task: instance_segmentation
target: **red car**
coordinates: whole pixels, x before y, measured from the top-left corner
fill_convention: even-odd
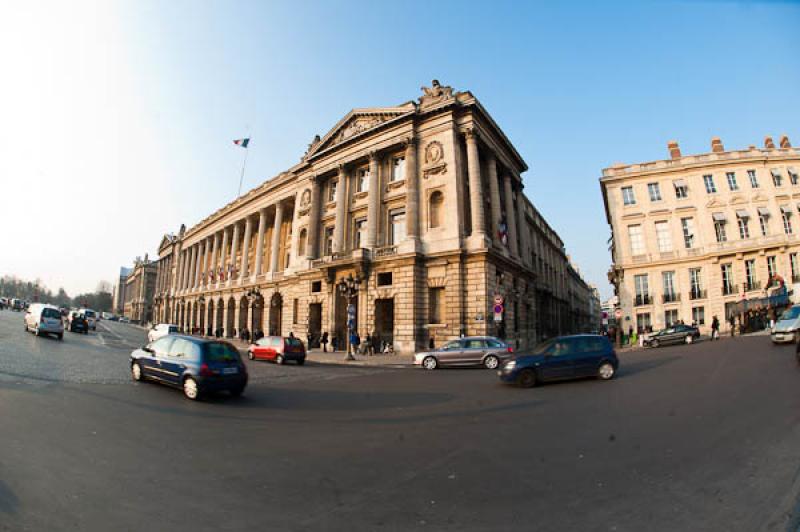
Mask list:
[[[267,336],[260,339],[248,348],[248,355],[251,360],[261,359],[274,361],[278,364],[282,364],[286,361],[293,360],[299,365],[304,364],[306,356],[305,348],[302,342],[296,338],[275,336]]]

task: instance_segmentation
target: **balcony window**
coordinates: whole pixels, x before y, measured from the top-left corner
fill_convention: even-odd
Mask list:
[[[789,253],[792,282],[796,283],[800,282],[800,270],[798,267],[798,255],[795,251],[795,253]]]
[[[704,175],[703,178],[706,190],[708,194],[713,194],[717,192],[716,189],[713,179],[713,175]]]
[[[649,291],[648,274],[640,274],[634,276],[635,291],[636,297],[636,305],[644,305],[650,303],[649,298]]]
[[[655,225],[658,247],[660,252],[668,252],[672,250],[671,236],[670,231],[669,224],[666,220],[661,222],[656,222]]]
[[[631,186],[621,188],[623,199],[623,205],[634,205],[636,202],[634,192]]]
[[[771,282],[775,277],[777,275],[776,258],[775,256],[767,256],[766,261],[767,259],[768,276]]]
[[[750,183],[752,188],[759,188],[759,184],[757,178],[756,171],[754,170],[748,170],[747,172]]]
[[[736,176],[734,172],[729,172],[725,174],[727,175],[726,176],[729,188],[731,191],[735,191],[739,190],[738,184],[736,180]]]
[[[700,299],[705,298],[705,293],[703,289],[702,278],[702,268],[689,268],[690,284],[690,299]]]
[[[660,188],[658,183],[649,183],[647,186],[650,199],[651,202],[656,202],[661,200]]]
[[[734,293],[733,277],[732,264],[729,263],[721,265],[721,269],[723,286],[723,294],[728,295]]]
[[[692,322],[694,326],[704,325],[705,321],[704,311],[704,307],[700,306],[701,307],[692,307]]]
[[[670,327],[678,322],[679,318],[678,317],[678,309],[669,309],[665,311],[665,326]]]
[[[665,303],[677,301],[677,295],[675,291],[674,282],[674,271],[667,271],[662,273],[663,295],[663,300]]]
[[[746,285],[746,290],[751,291],[755,290],[759,288],[757,284],[755,260],[751,259],[745,261]]]
[[[694,238],[695,230],[694,225],[693,218],[682,218],[681,223],[683,234],[684,244],[686,249],[690,249],[694,247]]]

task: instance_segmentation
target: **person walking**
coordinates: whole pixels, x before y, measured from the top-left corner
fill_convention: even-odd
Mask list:
[[[323,349],[323,352],[327,352],[327,348],[328,340],[329,336],[327,331],[323,332],[322,337],[320,341],[321,344]]]
[[[735,337],[735,323],[736,325],[735,315],[732,313],[729,317],[729,321],[730,327],[731,337]]]
[[[350,340],[350,349],[353,356],[359,353],[360,337],[357,331],[353,330],[350,335],[349,342]]]
[[[719,338],[719,328],[720,324],[717,316],[715,315],[714,315],[712,320],[711,329],[711,340],[718,340]]]

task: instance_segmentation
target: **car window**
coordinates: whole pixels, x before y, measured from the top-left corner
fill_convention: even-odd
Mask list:
[[[562,338],[555,341],[549,349],[549,354],[553,356],[563,356],[574,353],[576,348],[575,343],[576,339]]]
[[[259,339],[256,343],[256,345],[261,346],[266,346],[269,344],[269,340],[266,338],[261,338],[263,339]]]
[[[301,345],[301,342],[296,338],[286,338],[285,341],[288,346],[291,346],[296,347]]]
[[[591,337],[586,339],[588,344],[588,351],[593,352],[603,352],[607,350],[607,341],[602,338],[598,337]]]
[[[197,354],[197,350],[193,347],[196,345],[192,342],[183,338],[174,338],[174,342],[171,346],[169,352],[170,356],[179,357],[184,357],[189,358],[193,354]],[[161,339],[173,339],[169,335]]]
[[[487,343],[483,340],[467,340],[466,342],[466,346],[464,346],[468,349],[478,349],[485,348]]]
[[[42,316],[48,318],[58,318],[60,317],[60,313],[58,310],[50,308],[44,308],[42,311]]]
[[[170,351],[173,340],[173,338],[169,337],[163,337],[150,344],[150,348],[158,355],[163,356],[169,353]]]
[[[271,345],[274,347],[279,347],[281,344],[281,340],[283,340],[279,337],[275,337],[271,339]]]
[[[457,340],[456,341],[452,341],[445,345],[444,348],[446,350],[453,350],[460,349],[461,347],[461,342]]]
[[[486,341],[490,348],[502,348],[506,346],[501,341],[494,339],[490,339]]]
[[[800,314],[800,306],[794,306],[784,311],[780,316],[779,321],[788,320],[793,320],[797,319]]]
[[[168,331],[170,333],[174,333],[178,332],[178,327],[176,326],[169,326]]]
[[[208,362],[235,362],[240,360],[239,354],[235,347],[226,342],[211,342],[206,344],[205,345],[205,360]]]

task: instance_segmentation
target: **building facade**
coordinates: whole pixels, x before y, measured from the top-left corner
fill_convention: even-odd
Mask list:
[[[161,239],[154,304],[157,321],[172,322],[193,333],[240,336],[243,331],[285,335],[291,332],[315,346],[325,331],[343,345],[352,326],[362,337],[368,333],[402,353],[465,335],[490,334],[501,336],[518,346],[530,346],[547,336],[570,332],[572,307],[583,299],[569,297],[574,281],[562,242],[523,193],[521,175],[528,167],[492,118],[470,92],[457,92],[434,81],[418,100],[391,107],[352,110],[324,136],[316,136],[298,164],[228,204],[195,225]]]
[[[615,288],[623,314],[623,327],[659,329],[676,321],[696,324],[708,332],[714,315],[724,322],[741,301],[762,299],[799,281],[800,223],[800,154],[783,135],[777,147],[770,136],[766,138],[762,150],[752,146],[744,150],[726,151],[719,138],[712,139],[710,153],[683,157],[677,142],[669,142],[670,159],[631,165],[618,164],[604,170],[600,182],[608,220],[612,233],[612,267],[608,277]]]
[[[119,276],[114,288],[113,297],[113,307],[112,312],[118,315],[123,315],[126,298],[125,297],[126,282],[131,270],[130,268],[122,267],[120,269]]]
[[[153,309],[157,270],[156,264],[149,260],[147,253],[143,259],[137,258],[132,269],[126,279],[125,284],[125,301],[123,315],[127,317],[134,323],[145,324],[152,322],[154,318]]]

